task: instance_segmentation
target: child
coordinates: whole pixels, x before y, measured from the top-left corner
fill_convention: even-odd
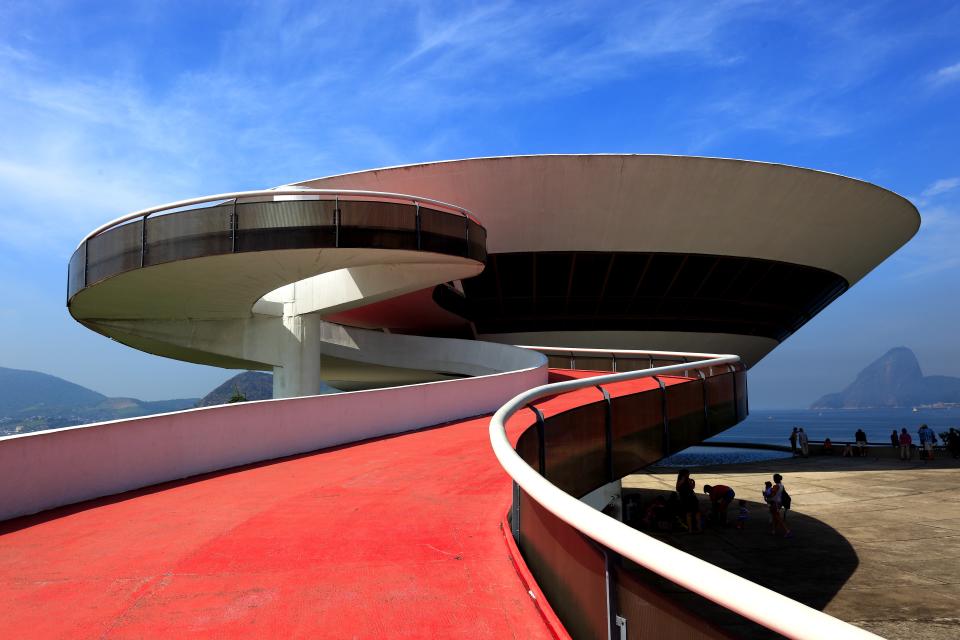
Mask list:
[[[739,502],[739,509],[737,517],[736,529],[740,530],[744,529],[745,523],[749,517],[749,512],[747,508],[745,500],[741,499]]]

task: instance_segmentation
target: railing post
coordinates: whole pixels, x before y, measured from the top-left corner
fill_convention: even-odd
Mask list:
[[[512,485],[513,503],[512,501],[511,532],[518,549],[520,545],[520,520],[521,516],[520,509],[520,488],[516,481],[512,481]]]
[[[465,252],[464,256],[469,258],[470,252],[470,247],[469,224],[469,217],[464,213],[465,227]]]
[[[698,378],[700,379],[702,387],[702,391],[704,410],[703,408],[705,423],[705,427],[709,432],[710,418],[706,377],[702,369],[697,369]]]
[[[613,475],[613,458],[612,435],[612,401],[608,392],[604,387],[597,385],[596,387],[602,394],[606,404],[605,411],[605,469],[607,482],[611,482],[614,480]]]
[[[144,215],[141,221],[141,242],[140,265],[141,269],[145,263],[145,255],[147,244],[146,230],[147,228],[147,221],[148,215]]]
[[[416,208],[415,215],[416,244],[417,250],[420,251],[422,250],[421,232],[421,222],[420,207],[419,202],[415,201],[414,203]]]
[[[533,406],[527,407],[536,415],[536,430],[538,441],[538,472],[546,479],[545,448],[545,420],[541,411]]]
[[[733,388],[734,417],[738,422],[740,419],[740,409],[738,399],[738,392],[737,388],[738,382],[736,376],[736,368],[732,365],[727,365],[732,378]]]
[[[339,205],[339,196],[335,196],[334,222],[335,230],[335,247],[339,249],[340,243],[341,214],[341,212]]]
[[[613,581],[613,576],[611,555],[614,553],[608,549],[603,548],[603,552],[605,568],[605,584],[606,606],[608,625],[607,634],[608,640],[616,640],[619,635],[616,630],[617,624],[617,611],[615,599],[616,590]]]
[[[88,281],[88,253],[89,241],[84,241],[83,246],[83,287],[86,288]]]
[[[234,198],[232,210],[230,216],[231,249],[232,254],[237,252],[237,230],[238,225],[237,208],[237,199]]]
[[[652,376],[654,380],[658,383],[661,393],[661,404],[663,427],[663,452],[665,456],[670,454],[670,439],[669,426],[668,407],[666,387],[660,376]]]

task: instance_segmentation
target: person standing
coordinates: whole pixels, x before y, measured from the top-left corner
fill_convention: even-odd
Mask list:
[[[899,437],[896,429],[893,429],[890,436],[891,443],[894,449],[895,453],[899,446]]]
[[[676,484],[676,489],[679,499],[680,507],[685,517],[687,529],[692,533],[697,532],[702,532],[702,523],[698,500],[694,492],[695,486],[695,481],[690,477],[689,470],[684,468],[678,472]]]
[[[793,456],[796,457],[797,455],[798,432],[798,428],[794,427],[789,437],[789,439],[791,446],[791,451]]]
[[[865,456],[866,454],[867,437],[864,431],[858,428],[855,434],[855,440],[859,456]]]
[[[901,431],[899,438],[900,448],[900,460],[908,460],[912,459],[912,453],[911,449],[912,443],[912,439],[905,426]]]
[[[807,458],[809,454],[809,441],[808,437],[803,428],[799,428],[798,439],[802,455],[803,458]]]
[[[792,537],[792,533],[787,526],[782,513],[783,501],[783,497],[785,493],[785,488],[782,482],[782,476],[779,474],[774,474],[773,479],[773,484],[769,492],[769,503],[773,529],[774,533],[781,532],[784,538],[788,538]]]
[[[925,460],[931,460],[933,456],[932,454],[933,444],[933,433],[927,424],[922,424],[918,431],[918,436],[920,445],[923,451],[922,455]]]

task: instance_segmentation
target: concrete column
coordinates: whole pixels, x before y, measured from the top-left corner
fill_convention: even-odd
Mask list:
[[[321,376],[321,357],[322,347],[321,330],[322,320],[318,314],[295,315],[285,313],[282,322],[288,338],[281,341],[280,366],[274,366],[273,398],[284,398],[322,394],[324,386]]]

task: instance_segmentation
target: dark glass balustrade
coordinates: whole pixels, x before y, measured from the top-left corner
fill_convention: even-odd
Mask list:
[[[482,226],[463,215],[412,203],[369,200],[297,200],[229,201],[177,211],[157,213],[107,229],[83,243],[72,256],[68,268],[68,301],[82,289],[112,276],[138,268],[180,260],[231,253],[308,248],[363,248],[415,250],[467,257],[482,262],[486,260],[486,232]]]
[[[518,438],[516,449],[521,458],[557,487],[577,497],[641,469],[670,454],[697,443],[743,420],[748,412],[745,369],[740,363],[705,369],[702,378],[692,369],[687,380],[669,385],[676,380],[663,377],[661,388],[610,398],[583,405],[531,424]],[[646,571],[588,538],[535,502],[523,490],[517,490],[510,518],[521,553],[551,606],[574,638],[620,637],[617,618],[624,622],[628,639],[652,637],[728,638],[698,615],[679,606],[665,593],[646,584]],[[602,368],[605,359],[576,357],[576,363]],[[637,368],[651,363],[646,359],[633,357],[616,360]],[[570,356],[550,355],[551,363],[569,367]],[[653,359],[654,366],[678,363]],[[613,358],[606,357],[607,370]]]

